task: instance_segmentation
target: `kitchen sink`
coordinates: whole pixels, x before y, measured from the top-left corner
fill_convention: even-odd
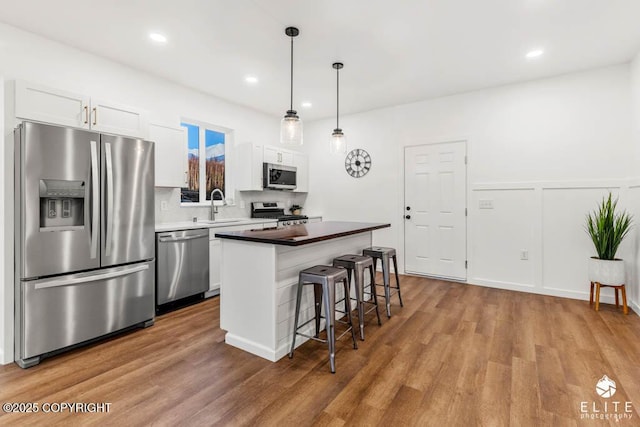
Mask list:
[[[198,220],[198,222],[212,224],[216,224],[231,223],[243,221],[246,219],[238,218],[234,218],[236,219],[226,219],[206,220]]]

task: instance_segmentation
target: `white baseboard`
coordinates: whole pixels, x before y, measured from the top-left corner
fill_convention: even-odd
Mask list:
[[[210,290],[205,292],[204,294],[204,298],[206,299],[212,297],[220,295],[220,289],[218,288],[216,289]]]
[[[277,361],[275,352],[269,348],[265,346],[246,339],[233,334],[228,331],[225,336],[225,343],[261,357],[270,361],[275,362]]]
[[[277,347],[275,351],[265,346],[227,332],[225,336],[225,343],[258,356],[273,362],[276,362],[286,356],[290,350],[290,342],[282,344]],[[312,335],[314,332],[314,325],[307,325],[306,327],[301,329],[301,332],[307,335]],[[296,348],[310,339],[303,336],[298,336],[296,339]],[[321,331],[324,327],[324,321],[321,322]]]
[[[585,286],[585,292],[571,291],[555,288],[539,288],[529,284],[524,284],[508,282],[490,280],[479,278],[471,278],[466,283],[470,285],[484,286],[494,288],[522,292],[558,297],[581,300],[588,301],[590,296],[588,284]],[[613,295],[602,295],[600,301],[604,303],[615,304],[615,299]],[[640,316],[640,305],[634,301],[628,301],[628,305],[632,308],[635,313]]]

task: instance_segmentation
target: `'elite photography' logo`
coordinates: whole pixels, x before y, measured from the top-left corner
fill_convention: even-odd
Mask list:
[[[598,382],[596,386],[596,391],[598,395],[604,398],[608,398],[612,397],[616,392],[616,383],[612,380],[605,374]]]
[[[618,421],[625,419],[631,419],[633,416],[632,402],[628,401],[623,402],[617,401],[610,401],[606,400],[603,402],[591,401],[593,402],[582,401],[580,404],[580,418],[583,419],[613,420]],[[605,375],[604,375],[597,383],[595,388],[597,393],[601,398],[608,399],[613,397],[616,393],[616,382]]]

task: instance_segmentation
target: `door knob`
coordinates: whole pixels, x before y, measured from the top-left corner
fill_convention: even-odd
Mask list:
[[[410,206],[407,206],[406,209],[408,211],[412,210],[411,209]]]
[[[406,215],[405,217],[406,219],[410,219],[412,217],[410,215]]]

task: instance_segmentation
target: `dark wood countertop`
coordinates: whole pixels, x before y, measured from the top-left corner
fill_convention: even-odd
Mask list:
[[[390,227],[390,223],[372,223],[350,222],[326,221],[325,222],[309,223],[302,225],[294,225],[281,228],[268,228],[261,230],[252,230],[216,233],[215,236],[220,238],[254,242],[272,244],[291,246],[298,246],[337,238],[384,228]]]

